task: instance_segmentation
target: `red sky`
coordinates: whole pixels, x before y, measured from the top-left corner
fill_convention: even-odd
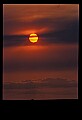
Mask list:
[[[3,56],[3,81],[4,83],[9,82],[20,82],[26,80],[37,80],[42,79],[40,80],[47,78],[54,78],[54,81],[57,77],[61,79],[59,82],[63,79],[69,80],[71,81],[73,80],[78,81],[78,51],[79,31],[79,5],[77,4],[68,4],[70,5],[64,4],[43,5],[38,4],[32,5],[27,5],[29,4],[23,5],[14,4],[12,5],[4,4],[3,7],[3,17],[4,27],[3,25],[4,31],[4,35]],[[32,44],[30,43],[28,38],[30,33],[37,33],[39,38],[38,42],[36,44]],[[77,96],[76,92],[75,94],[74,92],[73,97],[77,97]],[[11,94],[12,93],[8,93],[7,99],[9,98],[9,94]],[[73,93],[69,93],[69,97],[70,99],[70,94],[73,95],[71,94]],[[76,88],[71,89],[74,91],[75,89]],[[66,97],[64,94],[62,97]],[[50,84],[48,83],[46,82],[46,84]],[[69,91],[69,87],[67,91]],[[39,88],[36,89],[39,90]],[[60,91],[59,87],[58,88]]]
[[[14,6],[14,4],[8,5],[7,4],[3,6],[3,11],[4,11],[3,15],[4,21],[4,34],[28,34],[34,32],[36,32],[38,34],[44,33],[50,31],[56,31],[60,29],[62,29],[62,27],[65,27],[65,22],[72,21],[76,19],[76,20],[79,19],[79,5],[77,4],[68,4],[70,5],[64,4],[57,4],[45,5],[41,4],[43,5],[38,4],[32,5],[30,4],[29,6],[28,4],[24,5],[15,4]],[[65,21],[64,23],[62,22]],[[57,23],[58,21],[58,25]]]

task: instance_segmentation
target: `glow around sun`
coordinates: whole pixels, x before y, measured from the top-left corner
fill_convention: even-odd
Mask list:
[[[30,34],[29,38],[30,42],[34,43],[38,41],[38,37],[37,34]]]

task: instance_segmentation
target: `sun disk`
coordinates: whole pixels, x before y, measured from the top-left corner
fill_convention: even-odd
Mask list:
[[[38,37],[37,34],[30,34],[29,41],[30,39],[30,42],[34,43],[38,41]]]

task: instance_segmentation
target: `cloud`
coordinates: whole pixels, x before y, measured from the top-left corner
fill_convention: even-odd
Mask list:
[[[59,21],[59,24],[57,20],[58,28],[59,29],[52,31],[49,32],[41,35],[44,37],[49,39],[46,39],[45,43],[49,42],[49,44],[52,43],[64,43],[62,44],[66,43],[64,44],[73,43],[78,43],[79,41],[79,22],[77,20],[71,21],[64,21],[63,19],[63,22]],[[55,25],[54,23],[52,29],[54,27],[55,29]]]
[[[40,80],[42,81],[38,80],[36,81],[38,82],[34,81],[34,82],[30,80],[26,80],[19,83],[13,83],[15,82],[9,83],[5,83],[4,85],[4,89],[30,89],[31,91],[31,89],[46,88],[64,88],[77,87],[77,82],[74,80],[69,80],[61,78],[47,78],[45,79]]]
[[[53,21],[49,18],[50,19],[44,19],[34,22],[34,25],[38,26],[37,25],[41,26],[40,25],[42,26],[44,24],[46,24],[46,20],[48,25],[45,26],[49,26],[49,30],[47,31],[48,28],[46,29],[43,27],[44,28],[43,30],[47,30],[43,32],[45,33],[40,33],[38,34],[39,38],[39,41],[35,44],[38,45],[45,45],[59,43],[67,44],[69,43],[71,44],[80,42],[79,41],[79,21],[75,20],[71,21],[65,20],[55,20],[55,22],[51,22]],[[29,39],[29,34],[26,35],[18,35],[20,36],[14,35],[8,36],[4,36],[4,47],[13,46],[27,46],[32,44],[30,43],[28,37]],[[44,39],[46,40],[43,40]]]
[[[25,100],[32,99],[37,100],[41,99],[39,100],[43,99],[41,100],[47,99],[45,100],[50,99],[64,99],[68,98],[68,99],[70,98],[75,99],[73,98],[78,98],[78,93],[77,91],[78,87],[78,83],[74,80],[69,80],[61,78],[47,78],[45,79],[40,80],[42,79],[40,79],[36,81],[26,80],[17,83],[16,81],[16,83],[14,82],[4,83],[4,87],[3,88],[4,90],[3,95],[3,99],[9,99],[7,100],[11,99],[14,100],[14,99],[18,100],[16,99],[22,100],[27,99]]]
[[[41,34],[46,34],[47,32],[50,33],[55,33],[57,31],[61,31],[61,34],[63,34],[63,30],[67,29],[70,25],[72,23],[76,21],[77,22],[76,25],[78,22],[79,17],[78,13],[79,11],[79,7],[78,3],[77,5],[73,5],[69,4],[71,5],[32,5],[28,6],[30,5],[23,6],[22,4],[22,6],[16,5],[18,6],[13,5],[15,6],[9,5],[11,6],[7,5],[4,5],[4,35],[13,34],[20,34],[20,35],[25,33],[27,35],[29,32],[30,31],[34,30],[36,33]],[[41,29],[46,29],[42,32],[41,33]],[[70,30],[74,30],[73,28]],[[69,26],[68,24],[69,22]],[[69,30],[68,32],[70,32]],[[26,31],[28,32],[25,32]]]
[[[28,36],[27,38],[27,36],[22,36],[24,35],[20,36],[13,35],[11,36],[4,36],[3,47],[8,47],[19,46],[23,46],[28,45],[29,41],[27,41]]]

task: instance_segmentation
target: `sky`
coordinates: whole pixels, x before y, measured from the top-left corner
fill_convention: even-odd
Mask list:
[[[4,99],[30,99],[34,97],[36,99],[44,99],[52,98],[50,99],[61,98],[77,98],[77,93],[78,71],[78,56],[79,28],[79,5],[77,4],[44,4],[28,4],[20,4],[22,5],[16,4],[4,4],[3,7],[3,34],[4,38],[3,45],[3,62],[4,60],[3,66],[4,70],[3,71],[3,83],[6,84],[4,88]],[[34,44],[29,41],[29,35],[32,33],[36,33],[38,36],[38,42]],[[21,87],[24,92],[19,94],[19,89],[21,92],[20,85]],[[54,93],[55,90],[57,90],[57,94],[56,92]],[[26,80],[26,83],[24,83],[24,80]],[[26,85],[26,88],[22,87]],[[14,94],[12,88],[14,88]],[[13,92],[14,96],[11,96]],[[36,82],[34,81],[38,81],[38,83]],[[35,89],[35,93],[33,92]],[[29,88],[27,87],[30,86]],[[38,87],[33,87],[36,86]],[[70,88],[71,85],[71,90]],[[28,90],[27,92],[25,91]],[[49,95],[47,94],[50,93]]]

